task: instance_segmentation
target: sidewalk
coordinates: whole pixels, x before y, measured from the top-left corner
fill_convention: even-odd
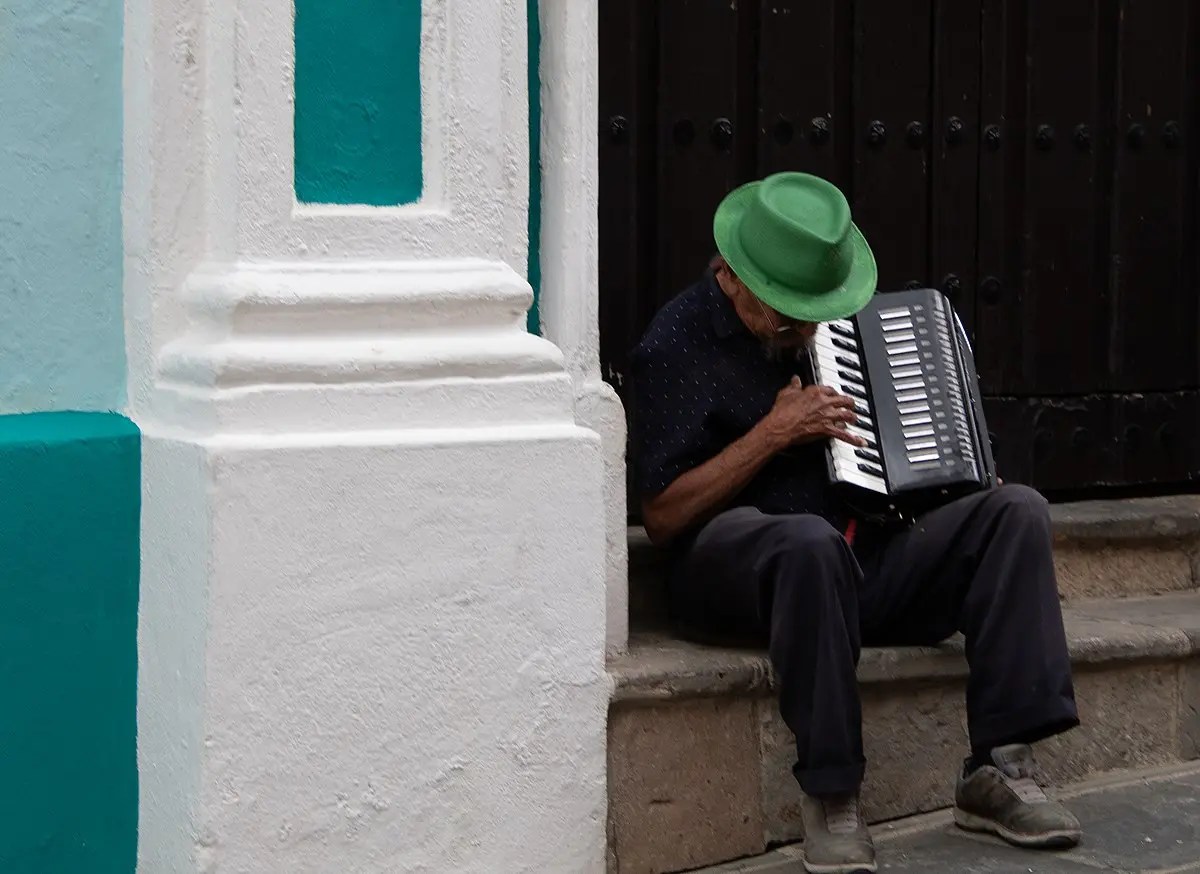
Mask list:
[[[1086,831],[1081,846],[1066,853],[1023,852],[988,838],[964,833],[953,826],[947,811],[874,828],[880,872],[891,874],[1095,874],[1099,871],[1135,874],[1200,874],[1200,762],[1183,766],[1082,785],[1060,793],[1081,820]],[[766,856],[707,869],[697,874],[801,874],[800,847],[787,847]]]

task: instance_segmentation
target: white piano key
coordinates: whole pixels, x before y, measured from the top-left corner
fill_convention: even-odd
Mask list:
[[[878,444],[878,437],[873,431],[852,423],[848,423],[845,429],[852,435]]]
[[[858,349],[846,349],[835,344],[834,339],[836,335],[829,334],[824,336],[819,335],[814,339],[813,344],[815,348],[829,352],[829,353],[851,358],[857,360],[861,360]],[[837,338],[842,339],[845,344],[850,344],[843,338]]]
[[[880,494],[887,494],[888,490],[886,484],[883,479],[875,477],[859,470],[855,470],[847,473],[843,478],[845,482],[851,483]]]
[[[852,463],[847,460],[840,466],[835,463],[835,471],[839,481],[859,486],[881,494],[887,494],[887,486],[883,479],[863,471],[858,468],[859,459]]]

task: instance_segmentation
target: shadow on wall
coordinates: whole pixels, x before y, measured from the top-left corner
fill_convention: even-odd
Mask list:
[[[540,36],[539,0],[528,0],[528,79],[529,111],[530,189],[528,205],[528,224],[529,252],[527,268],[527,277],[532,287],[534,298],[528,317],[528,331],[540,335],[540,321],[539,304],[541,277],[540,258],[541,208],[541,171],[540,150],[541,146]]]

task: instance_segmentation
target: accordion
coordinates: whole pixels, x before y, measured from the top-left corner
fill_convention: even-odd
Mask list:
[[[867,306],[853,318],[820,324],[808,350],[815,380],[855,399],[859,422],[848,429],[868,442],[866,448],[831,439],[827,452],[830,480],[849,508],[866,517],[908,519],[958,498],[995,485],[995,469],[971,347],[960,320],[946,297],[935,289],[922,289],[875,295]]]

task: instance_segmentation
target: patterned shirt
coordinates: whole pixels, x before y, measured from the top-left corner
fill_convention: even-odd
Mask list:
[[[806,356],[785,355],[774,361],[768,356],[761,341],[748,331],[710,269],[703,278],[670,301],[656,316],[632,354],[633,397],[631,447],[639,491],[645,498],[658,494],[682,474],[712,458],[751,429],[770,411],[780,390],[797,374],[807,385],[813,382]],[[812,513],[823,516],[842,531],[845,523],[829,496],[829,481],[823,440],[784,451],[767,464],[729,506],[752,506],[768,514]]]

